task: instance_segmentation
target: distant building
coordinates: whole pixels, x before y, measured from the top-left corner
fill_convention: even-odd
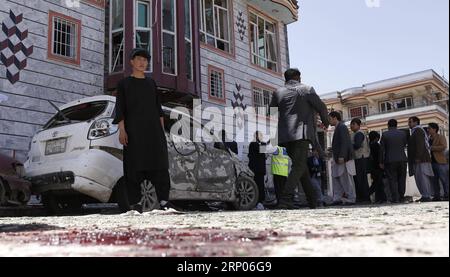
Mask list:
[[[363,85],[362,87],[348,89],[341,92],[337,92],[321,95],[330,110],[341,111],[347,124],[354,118],[359,118],[363,120],[364,124],[364,129],[368,131],[377,131],[381,133],[387,130],[387,122],[391,119],[396,119],[399,123],[399,129],[403,129],[409,132],[408,123],[408,119],[413,116],[417,116],[421,119],[424,126],[431,122],[435,122],[439,124],[442,129],[442,134],[449,138],[449,82],[432,70],[425,71]],[[332,137],[332,133],[328,133],[328,143]]]
[[[425,127],[432,122],[439,124],[442,133],[449,141],[449,84],[447,80],[439,75],[433,70],[424,71],[367,84],[360,87],[348,89],[341,92],[337,92],[321,95],[330,110],[340,111],[347,125],[350,125],[350,121],[354,118],[360,118],[363,122],[362,129],[368,133],[371,131],[377,131],[381,134],[388,129],[388,121],[395,118],[399,123],[399,129],[403,130],[409,134],[408,119],[413,116],[418,116],[421,120],[421,124]],[[332,129],[327,135],[326,143],[330,146],[333,135]],[[409,190],[414,191],[413,181],[410,180]]]

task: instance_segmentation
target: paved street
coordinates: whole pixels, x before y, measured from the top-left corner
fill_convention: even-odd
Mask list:
[[[120,215],[96,214],[81,216],[57,217],[0,217],[0,256],[172,256],[445,256],[449,257],[449,203],[438,203],[342,208],[327,208],[315,210],[231,212],[210,212],[178,214],[159,211],[142,215],[132,212]]]

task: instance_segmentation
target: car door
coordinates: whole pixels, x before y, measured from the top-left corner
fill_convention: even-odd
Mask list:
[[[234,163],[231,159],[231,155],[228,151],[214,148],[212,144],[198,143],[198,156],[199,168],[197,173],[198,189],[199,192],[227,192],[232,190],[236,180],[236,177]]]
[[[172,120],[168,114],[165,114],[165,131],[168,144],[169,166],[169,171],[171,179],[171,190],[182,191],[197,191],[197,176],[196,176],[198,157],[198,153],[197,146],[189,139],[177,133],[171,132],[170,131],[177,120]]]

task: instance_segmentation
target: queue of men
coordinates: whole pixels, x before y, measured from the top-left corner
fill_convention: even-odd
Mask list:
[[[431,122],[427,128],[422,128],[419,117],[411,117],[408,122],[411,134],[398,129],[398,121],[393,119],[388,122],[388,130],[381,135],[374,131],[367,136],[362,130],[362,121],[358,118],[353,119],[350,124],[351,134],[340,113],[334,111],[329,114],[326,106],[315,92],[314,88],[301,83],[301,73],[296,69],[290,69],[285,72],[286,85],[274,93],[270,106],[279,108],[278,119],[279,145],[272,157],[272,170],[276,195],[279,209],[295,209],[294,201],[295,191],[300,183],[303,187],[309,207],[313,209],[325,204],[322,185],[326,167],[323,157],[327,156],[331,161],[331,169],[333,197],[332,205],[372,204],[371,195],[375,194],[375,203],[405,203],[407,172],[409,167],[409,175],[414,178],[421,197],[417,202],[448,201],[448,159],[444,156],[448,146],[445,137],[439,133],[439,125]],[[265,193],[264,188],[266,156],[258,150],[263,144],[261,134],[257,132],[255,140],[250,146],[249,156],[251,169],[255,172],[255,181],[258,185],[260,193],[258,209],[264,209],[263,205]],[[331,147],[326,153],[321,149],[317,136],[317,114],[325,127],[334,126],[334,134]],[[368,178],[369,173],[373,181],[370,187]],[[291,164],[289,172],[289,157]],[[312,146],[313,152],[308,151]],[[441,184],[443,189],[441,194]]]

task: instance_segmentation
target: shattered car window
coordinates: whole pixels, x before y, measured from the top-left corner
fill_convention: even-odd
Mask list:
[[[82,122],[94,119],[103,113],[108,105],[108,101],[99,101],[95,102],[85,103],[78,105],[70,107],[61,111],[62,114],[58,113],[44,126],[44,130],[54,128],[58,126],[65,125],[74,124],[72,123]]]

